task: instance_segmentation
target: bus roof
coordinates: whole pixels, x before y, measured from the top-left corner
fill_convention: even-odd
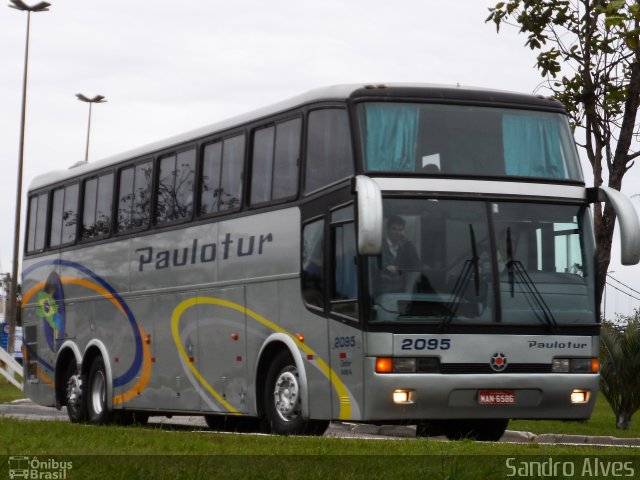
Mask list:
[[[394,84],[347,84],[318,88],[280,102],[193,130],[105,158],[101,160],[89,163],[82,161],[76,163],[68,169],[49,172],[35,177],[29,187],[30,191],[60,182],[73,177],[78,177],[127,160],[149,156],[173,146],[178,146],[201,138],[304,105],[325,101],[343,101],[357,98],[388,99],[396,97],[446,101],[520,105],[531,108],[564,111],[561,103],[548,97],[471,87],[449,86],[429,84],[392,83]]]

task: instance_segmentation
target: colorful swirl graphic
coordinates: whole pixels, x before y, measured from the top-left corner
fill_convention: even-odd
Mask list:
[[[114,403],[123,403],[138,395],[148,384],[151,373],[151,357],[148,345],[141,340],[145,334],[137,322],[128,305],[108,282],[84,266],[72,261],[57,259],[40,261],[23,271],[23,277],[39,269],[54,266],[64,266],[75,270],[90,278],[90,280],[72,277],[60,277],[54,272],[50,273],[46,282],[39,282],[23,295],[23,304],[27,304],[35,294],[37,301],[36,314],[43,319],[43,325],[49,346],[54,353],[58,350],[64,338],[64,333],[66,326],[63,285],[68,284],[85,287],[99,294],[112,302],[128,321],[131,327],[134,340],[135,352],[132,363],[124,373],[113,379],[113,387],[125,386],[139,375],[137,383],[122,394],[114,398]],[[38,356],[38,363],[50,371],[54,371],[54,367]],[[34,352],[30,352],[31,356],[35,357]]]

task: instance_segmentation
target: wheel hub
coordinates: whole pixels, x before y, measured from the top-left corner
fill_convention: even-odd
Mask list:
[[[300,405],[299,387],[295,370],[284,370],[279,376],[275,384],[274,398],[276,411],[281,418],[286,421],[292,421],[299,415]]]
[[[97,372],[93,377],[91,384],[91,402],[93,411],[97,414],[101,414],[104,409],[105,402],[106,396],[106,384],[104,376],[101,372]]]
[[[78,375],[73,375],[68,379],[67,390],[67,406],[74,408],[79,408],[81,404],[82,394],[82,378]]]

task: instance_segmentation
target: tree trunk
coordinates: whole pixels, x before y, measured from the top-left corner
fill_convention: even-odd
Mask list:
[[[616,427],[617,429],[628,430],[629,427],[631,422],[631,416],[626,411],[622,410],[617,413],[616,418]]]

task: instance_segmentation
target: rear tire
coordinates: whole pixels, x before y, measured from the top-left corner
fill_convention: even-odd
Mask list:
[[[106,369],[102,357],[98,356],[92,362],[88,378],[86,399],[87,412],[87,416],[90,423],[97,424],[109,424],[113,419],[113,411],[108,408],[107,397],[107,380]]]
[[[85,422],[87,418],[86,399],[86,378],[77,371],[77,366],[74,360],[69,366],[66,377],[65,396],[65,403],[68,417],[71,423],[81,423]]]

